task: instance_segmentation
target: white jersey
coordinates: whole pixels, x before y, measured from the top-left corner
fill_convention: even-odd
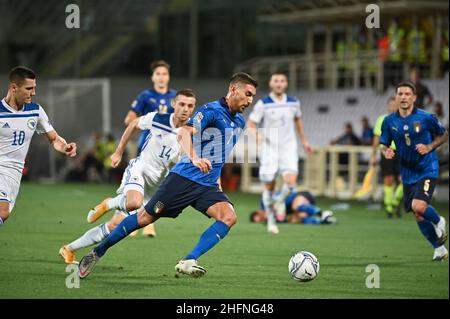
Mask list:
[[[24,163],[30,144],[32,138],[35,132],[42,133],[46,133],[54,129],[53,128],[44,110],[39,104],[33,103],[24,104],[22,110],[16,110],[7,104],[4,98],[0,105],[0,174],[9,176],[15,180],[20,181],[24,167]]]
[[[175,126],[173,122],[173,114],[163,114],[156,112],[152,112],[140,117],[138,126],[141,130],[150,130],[138,158],[144,164],[144,174],[148,176],[155,185],[159,185],[168,173],[175,163],[179,161],[181,149],[177,139],[177,134],[179,130]]]
[[[297,141],[295,125],[294,119],[301,117],[300,101],[296,98],[284,94],[281,102],[275,102],[276,100],[272,92],[271,94],[261,99],[256,103],[252,112],[249,117],[249,119],[256,123],[261,125],[264,130],[265,143],[272,149],[282,147],[295,148],[295,152],[297,149]],[[276,135],[270,134],[271,129],[276,129],[277,133]]]

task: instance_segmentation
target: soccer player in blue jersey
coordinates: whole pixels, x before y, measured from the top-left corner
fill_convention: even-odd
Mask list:
[[[108,248],[114,245],[135,230],[154,222],[163,217],[176,218],[186,207],[191,206],[206,215],[216,220],[201,236],[197,244],[175,267],[177,274],[186,274],[193,277],[200,277],[206,273],[205,269],[197,264],[197,260],[227,235],[230,229],[237,221],[236,213],[229,199],[221,190],[219,180],[222,168],[245,126],[245,120],[241,113],[251,104],[256,93],[257,83],[251,76],[245,73],[237,73],[232,76],[226,97],[203,105],[180,131],[178,135],[179,141],[184,152],[182,159],[172,170],[148,203],[135,214],[124,219],[114,231],[98,246],[81,259],[79,266],[79,278],[84,278],[90,273],[97,262],[106,252]]]
[[[169,89],[170,75],[170,65],[166,62],[162,60],[151,62],[150,68],[152,73],[151,80],[153,83],[153,89],[148,89],[141,92],[133,102],[129,111],[124,121],[127,126],[134,120],[139,117],[151,112],[168,113],[173,113],[175,109],[170,105],[176,94],[176,91]],[[143,130],[139,137],[136,156],[139,156],[143,146],[149,133],[149,130]],[[155,227],[151,224],[143,229],[143,234],[152,237],[156,235]]]
[[[396,86],[396,100],[400,109],[386,117],[383,122],[380,143],[383,147],[382,152],[387,159],[392,159],[396,152],[400,159],[401,175],[404,186],[404,200],[406,212],[413,211],[420,230],[425,237],[435,248],[433,258],[434,262],[448,259],[448,252],[444,244],[447,238],[446,222],[430,204],[439,172],[439,165],[435,149],[448,140],[448,133],[435,116],[414,106],[416,99],[416,88],[412,83],[402,82]],[[396,146],[395,152],[390,145],[393,140]]]

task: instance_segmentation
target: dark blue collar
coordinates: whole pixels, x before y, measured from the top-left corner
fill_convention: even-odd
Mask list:
[[[228,113],[233,117],[235,117],[237,113],[237,112],[233,114],[230,109],[229,105],[227,104],[226,99],[227,98],[223,97],[219,100],[220,105],[227,110]]]
[[[417,113],[417,107],[414,106],[411,114],[413,114]],[[398,117],[401,117],[399,110],[396,112],[396,113]]]

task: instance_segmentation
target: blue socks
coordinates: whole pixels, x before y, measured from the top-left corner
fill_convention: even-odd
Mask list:
[[[137,214],[133,214],[124,219],[104,241],[98,246],[94,250],[99,257],[102,257],[110,247],[111,247],[127,236],[132,232],[137,229],[141,228],[138,223],[137,218]]]
[[[440,217],[436,210],[430,205],[429,204],[423,215],[424,218],[429,221],[436,225],[439,223]]]
[[[430,221],[426,220],[422,220],[424,221],[418,221],[417,223],[419,227],[420,230],[424,236],[431,244],[434,248],[438,248],[439,247],[438,240],[436,234],[435,229],[433,225]]]
[[[192,251],[184,258],[185,260],[189,259],[193,259],[197,260],[201,256],[212,248],[222,239],[227,235],[230,229],[226,224],[221,221],[217,221],[209,227],[201,236],[199,241]]]
[[[304,212],[311,216],[319,214],[321,211],[318,207],[310,204],[301,204],[303,205],[299,205],[297,208],[298,211]]]
[[[314,217],[307,217],[302,220],[302,224],[320,224],[321,222],[320,220]]]

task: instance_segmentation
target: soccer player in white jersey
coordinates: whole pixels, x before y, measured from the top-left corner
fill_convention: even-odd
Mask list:
[[[38,104],[32,102],[32,97],[36,95],[36,75],[31,69],[21,66],[12,69],[9,74],[9,83],[7,96],[1,100],[0,107],[0,227],[8,219],[14,207],[19,191],[23,168],[24,168],[24,161],[28,151],[31,140],[35,132],[39,134],[44,133],[56,151],[60,152],[70,157],[76,156],[76,143],[67,143],[53,128],[43,108]]]
[[[137,129],[149,130],[146,140],[138,157],[131,160],[124,174],[116,197],[106,199],[88,214],[88,222],[94,222],[107,212],[114,209],[118,210],[108,222],[87,231],[84,235],[60,249],[59,253],[66,263],[75,263],[75,251],[81,248],[87,247],[100,242],[108,236],[125,217],[136,212],[136,210],[148,201],[167,175],[171,167],[180,159],[181,149],[177,139],[178,129],[185,125],[195,108],[196,98],[193,92],[189,88],[178,91],[172,102],[174,114],[152,112],[133,120],[126,129],[115,152],[111,156],[112,166],[117,167],[121,160],[126,145]]]
[[[267,216],[267,231],[273,234],[278,234],[279,230],[276,224],[276,219],[274,205],[282,206],[286,197],[295,189],[298,172],[298,162],[299,158],[298,151],[296,132],[299,136],[304,149],[307,153],[311,153],[312,149],[305,136],[303,124],[301,117],[300,101],[295,97],[290,96],[285,93],[288,86],[288,81],[286,75],[282,73],[275,73],[271,75],[269,86],[272,92],[258,101],[249,117],[249,127],[256,135],[258,144],[262,145],[262,149],[260,155],[260,162],[259,175],[260,179],[264,184],[264,189],[262,197]],[[275,182],[277,174],[282,174],[284,182],[280,193],[274,198],[274,192]],[[262,125],[262,129],[257,129],[258,125]]]

